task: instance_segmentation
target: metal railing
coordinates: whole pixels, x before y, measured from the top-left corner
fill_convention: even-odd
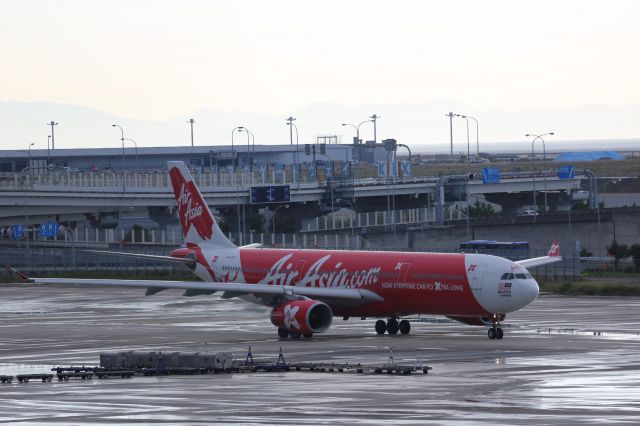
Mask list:
[[[352,214],[328,214],[322,217],[317,217],[303,227],[303,232],[334,231],[338,230],[367,228],[374,227],[393,225],[430,224],[435,225],[437,221],[437,213],[435,207],[420,208],[384,211],[380,211],[361,213],[352,212]],[[465,211],[451,207],[446,207],[445,214],[449,221],[466,219]]]
[[[94,172],[86,171],[53,172],[40,175],[32,175],[25,173],[0,173],[0,189],[14,190],[39,189],[50,191],[67,191],[75,189],[93,188],[122,191],[127,189],[162,190],[171,189],[171,182],[167,171],[98,171]],[[268,185],[287,184],[291,185],[308,184],[319,186],[327,185],[327,179],[321,180],[304,176],[295,176],[291,173],[273,170],[247,172],[192,172],[197,185],[203,188],[224,187],[246,187],[256,185]],[[359,186],[375,186],[393,184],[435,183],[438,178],[428,177],[397,177],[393,178],[361,178],[349,179],[350,185]],[[340,181],[335,178],[334,183]]]

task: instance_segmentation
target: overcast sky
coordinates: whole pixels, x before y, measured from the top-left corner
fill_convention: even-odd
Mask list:
[[[237,0],[214,1],[180,0],[97,1],[81,0],[0,0],[0,101],[49,101],[90,107],[124,117],[162,121],[205,109],[285,115],[311,104],[329,102],[346,105],[424,103],[449,99],[477,109],[516,113],[529,109],[559,109],[595,105],[640,104],[640,2],[631,0],[589,1],[518,1],[510,0],[402,1],[355,0],[293,1]]]

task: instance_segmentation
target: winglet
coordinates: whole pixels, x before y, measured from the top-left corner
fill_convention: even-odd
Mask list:
[[[557,240],[553,242],[547,254],[547,256],[555,257],[559,257],[560,255],[559,246]]]
[[[21,272],[18,271],[14,268],[9,265],[5,265],[5,269],[11,274],[22,282],[30,282],[30,278],[25,274]]]

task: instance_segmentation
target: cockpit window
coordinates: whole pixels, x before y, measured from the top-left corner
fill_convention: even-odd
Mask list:
[[[514,274],[512,273],[504,273],[501,277],[500,279],[503,280],[513,280],[514,278]]]
[[[533,279],[533,276],[529,273],[518,273],[514,276],[518,279]]]

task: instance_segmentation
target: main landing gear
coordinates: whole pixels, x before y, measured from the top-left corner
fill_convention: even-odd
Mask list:
[[[399,321],[395,318],[391,318],[386,322],[383,320],[377,320],[375,324],[375,329],[377,334],[383,334],[386,332],[391,335],[396,335],[399,330],[401,334],[408,334],[410,331],[410,322],[407,320],[403,320]]]
[[[492,317],[492,323],[493,323],[492,327],[488,329],[488,337],[490,340],[497,339],[499,340],[503,338],[504,334],[503,330],[500,326],[500,320],[505,318],[503,317],[505,316],[499,317],[498,315],[494,314]]]

